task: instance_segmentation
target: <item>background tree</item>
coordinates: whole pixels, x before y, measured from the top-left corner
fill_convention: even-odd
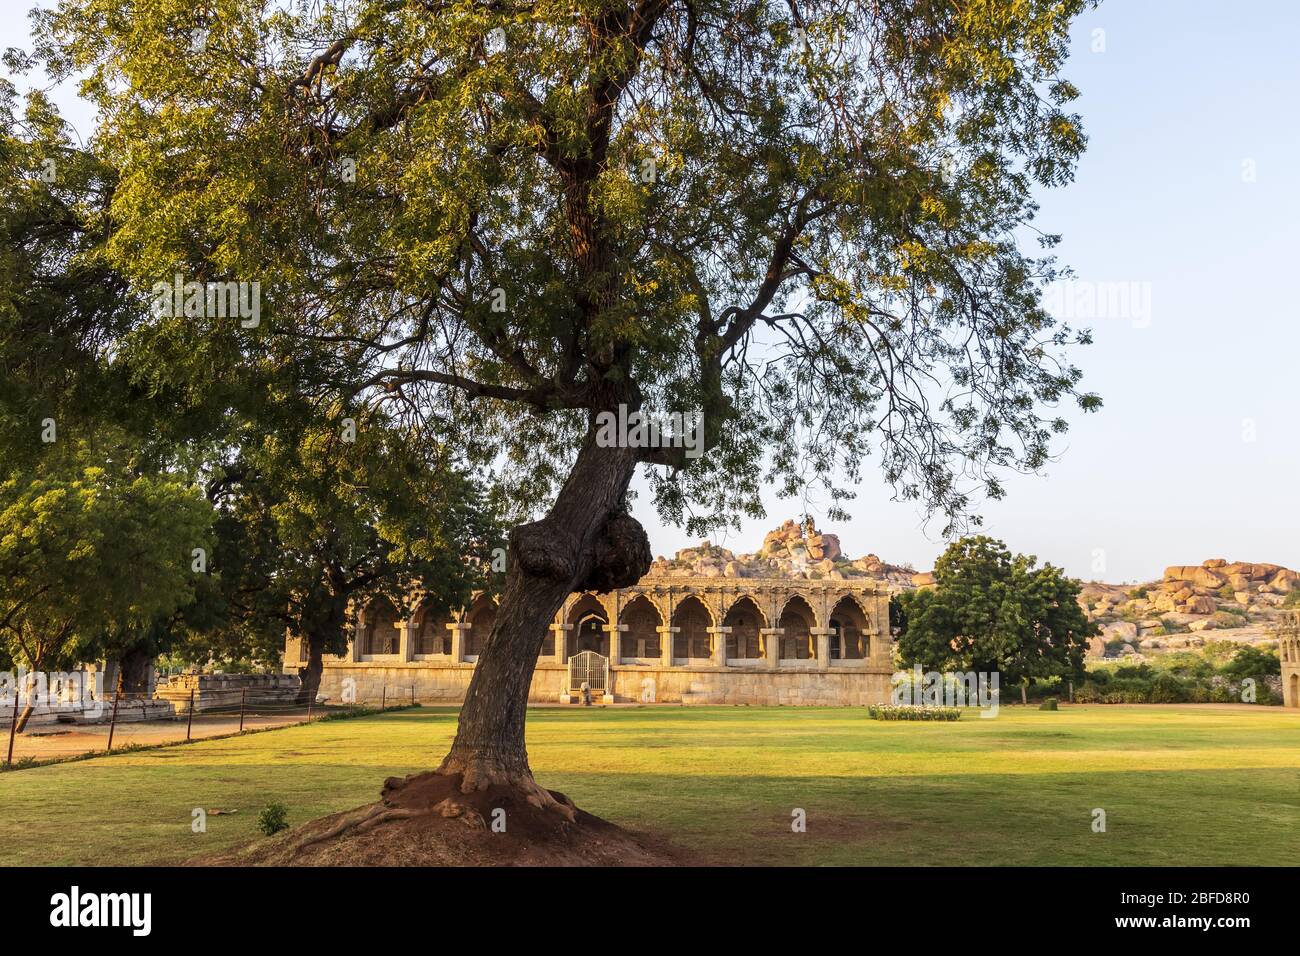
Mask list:
[[[1003,543],[985,536],[972,536],[953,543],[935,563],[935,586],[902,593],[896,598],[901,612],[896,651],[903,666],[946,671],[1000,672],[1001,684],[1020,684],[1023,704],[1028,684],[1047,677],[1082,678],[1088,638],[1099,632],[1077,601],[1082,586],[1050,563],[1038,568],[1035,556],[1012,555]]]
[[[491,550],[502,543],[489,508],[472,477],[457,468],[449,453],[435,441],[411,437],[377,412],[358,422],[312,420],[300,402],[285,402],[276,414],[297,416],[268,431],[265,415],[238,435],[237,456],[215,473],[209,488],[218,505],[216,568],[232,619],[255,646],[282,644],[286,627],[305,640],[309,659],[302,671],[304,699],[314,698],[319,686],[323,655],[344,653],[359,605],[380,594],[408,609],[417,594],[429,615],[468,605],[474,588],[491,588]]]
[[[207,546],[212,512],[196,489],[168,476],[134,476],[91,466],[80,472],[46,473],[28,480],[12,478],[0,485],[0,633],[13,659],[35,672],[60,667],[78,661],[103,633],[144,628],[193,599],[192,549]],[[34,706],[30,701],[18,720],[24,727]]]
[[[147,436],[148,429],[132,429],[133,413],[139,408],[122,367],[109,361],[110,352],[138,317],[127,282],[113,271],[102,253],[108,233],[108,201],[116,178],[113,170],[73,143],[66,126],[43,94],[34,93],[21,105],[11,83],[0,79],[0,447],[3,475],[37,467],[50,449],[49,437],[79,437],[83,443],[101,430],[88,424],[97,420],[109,426],[104,446],[118,445],[126,432]],[[11,50],[4,59],[11,68],[22,69],[25,59]],[[46,422],[56,425],[52,436]]]
[[[1022,253],[1015,237],[1035,235],[1033,187],[1066,183],[1085,140],[1068,104],[1077,92],[1061,75],[1071,21],[1088,0],[722,2],[718,0],[593,0],[451,5],[387,0],[266,7],[261,2],[67,0],[38,16],[38,52],[57,78],[79,71],[103,118],[94,150],[118,175],[107,255],[137,291],[174,276],[260,282],[268,294],[258,329],[208,317],[156,318],[135,337],[157,374],[175,383],[233,375],[256,363],[302,368],[304,390],[393,407],[490,469],[499,497],[517,506],[501,608],[464,700],[455,741],[441,768],[468,790],[501,781],[551,801],[533,782],[523,741],[527,688],[549,621],[570,592],[631,585],[649,566],[648,540],[627,509],[630,478],[646,466],[660,513],[696,532],[758,512],[764,477],[789,494],[816,482],[830,491],[833,517],[874,442],[897,492],[959,523],[979,494],[1000,495],[999,468],[1040,466],[1066,422],[1051,409],[1065,399],[1096,408],[1064,350],[1088,336],[1057,324],[1040,306],[1040,284],[1056,275],[1052,261]],[[620,410],[702,415],[704,453],[597,441],[599,415]]]
[[[444,444],[399,438],[405,427],[380,411],[360,409],[345,438],[346,411],[336,401],[324,416],[303,398],[295,380],[307,356],[300,352],[293,367],[241,363],[238,376],[214,377],[206,367],[181,380],[157,367],[166,357],[165,329],[142,325],[150,302],[132,294],[104,255],[109,200],[117,186],[116,173],[72,141],[68,130],[42,93],[33,94],[20,111],[12,85],[0,82],[0,252],[6,268],[0,278],[0,365],[9,373],[0,384],[0,445],[16,479],[46,465],[48,447],[40,438],[46,421],[58,432],[93,437],[82,449],[81,465],[104,464],[130,444],[131,467],[142,473],[162,468],[203,481],[218,514],[216,552],[207,554],[191,600],[158,619],[102,628],[94,641],[78,641],[79,652],[120,661],[126,691],[144,692],[151,660],[171,650],[187,661],[278,664],[286,625],[305,635],[310,649],[303,694],[315,694],[323,653],[342,651],[350,599],[362,592],[407,596],[418,578],[432,613],[467,600],[470,586],[488,583],[478,562],[498,537],[478,489]],[[19,70],[29,64],[12,50],[9,64]]]
[[[141,386],[128,363],[121,360],[124,338],[139,320],[140,304],[104,256],[109,201],[116,184],[115,172],[78,144],[45,95],[37,90],[20,105],[12,83],[0,81],[0,318],[0,456],[11,495],[32,488],[35,476],[67,483],[89,468],[103,469],[117,481],[139,478],[190,487],[200,468],[173,434],[193,432],[192,421],[174,428],[159,427],[176,408]],[[153,620],[102,621],[94,634],[83,621],[71,645],[82,661],[102,657],[120,662],[124,690],[135,693],[147,689],[148,664],[155,654],[178,639],[192,635],[198,609],[209,606],[210,579],[191,576],[192,597]],[[6,65],[20,73],[31,65],[24,55],[12,49],[5,52]],[[103,515],[87,509],[63,513],[64,520],[98,521]],[[62,646],[59,625],[50,639]],[[76,529],[65,525],[61,533],[72,536]],[[89,524],[82,532],[92,536],[97,530]]]

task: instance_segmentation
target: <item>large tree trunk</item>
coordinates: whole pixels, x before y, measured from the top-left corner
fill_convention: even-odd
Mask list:
[[[15,733],[20,733],[24,731],[34,711],[35,705],[32,699],[32,689],[35,682],[35,675],[43,665],[43,660],[39,657],[32,661],[30,671],[23,689],[26,693],[26,702],[15,723]],[[19,688],[15,687],[16,695]]]
[[[153,657],[144,645],[138,645],[130,649],[120,656],[118,664],[121,674],[121,690],[124,695],[146,696],[149,692],[149,670]]]
[[[523,789],[534,804],[561,808],[533,780],[526,753],[524,730],[528,693],[536,662],[549,626],[568,595],[579,590],[607,591],[635,583],[649,569],[650,549],[644,530],[626,511],[626,492],[637,463],[635,449],[597,447],[593,431],[588,434],[572,469],[551,510],[542,520],[518,527],[510,534],[505,585],[493,630],[479,658],[460,714],[456,736],[439,772],[462,775],[461,790],[466,793],[499,783]]]
[[[308,634],[303,638],[307,641],[308,651],[308,658],[307,665],[299,669],[300,682],[299,703],[306,704],[310,702],[314,702],[319,690],[323,667],[323,649],[324,639],[314,634]]]
[[[301,684],[297,702],[304,704],[314,700],[319,691],[323,668],[323,654],[328,653],[337,654],[344,649],[343,633],[345,625],[349,591],[341,572],[335,572],[329,581],[334,591],[330,596],[312,604],[310,616],[305,615],[299,623],[308,652],[307,666],[298,669]]]
[[[29,695],[28,701],[20,713],[15,724],[15,733],[22,733],[27,725],[34,710],[34,706]]]

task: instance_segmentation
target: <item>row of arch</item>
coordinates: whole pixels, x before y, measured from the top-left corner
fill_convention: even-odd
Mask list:
[[[779,641],[773,657],[791,660],[816,660],[818,650],[816,613],[804,598],[795,594],[784,604],[775,627],[781,630],[780,635],[771,633],[768,618],[753,599],[743,595],[730,606],[720,623],[723,634],[715,629],[714,616],[706,604],[693,594],[678,602],[667,626],[658,607],[643,594],[636,595],[620,609],[617,632],[610,629],[608,609],[592,594],[584,594],[568,608],[565,619],[565,660],[587,649],[617,659],[662,659],[665,640],[673,640],[672,658],[684,660],[714,658],[715,642],[725,637],[727,660],[758,660],[767,657],[769,639]],[[414,656],[452,655],[454,638],[447,624],[457,624],[462,633],[462,659],[475,661],[496,622],[496,604],[489,596],[479,596],[464,615],[435,615],[418,608],[411,622]],[[837,602],[828,616],[830,659],[859,660],[870,657],[870,628],[866,614],[854,599],[846,595]],[[361,654],[366,655],[398,655],[403,617],[389,599],[380,596],[365,609]],[[554,657],[556,630],[549,631],[539,656]],[[611,654],[611,641],[617,635],[617,654]]]

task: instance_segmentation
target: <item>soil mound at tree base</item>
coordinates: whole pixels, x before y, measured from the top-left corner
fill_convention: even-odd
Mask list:
[[[354,866],[670,866],[684,863],[679,854],[652,846],[615,825],[576,808],[572,822],[555,809],[534,806],[523,792],[510,786],[494,786],[468,793],[460,793],[461,775],[431,772],[386,781],[381,802],[321,818],[278,836],[254,842],[230,852],[189,861],[193,865]],[[558,804],[573,806],[565,795],[549,791]]]

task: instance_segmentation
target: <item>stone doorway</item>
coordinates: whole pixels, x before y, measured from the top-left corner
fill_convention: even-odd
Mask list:
[[[608,615],[602,604],[590,594],[585,594],[570,608],[567,618],[570,628],[567,633],[566,648],[566,660],[584,651],[592,651],[609,658],[609,633],[603,629],[608,621]]]
[[[604,627],[607,622],[601,618],[593,615],[584,619],[579,623],[576,634],[576,647],[578,654],[587,651],[593,651],[604,657],[608,657],[608,632],[604,631]]]

